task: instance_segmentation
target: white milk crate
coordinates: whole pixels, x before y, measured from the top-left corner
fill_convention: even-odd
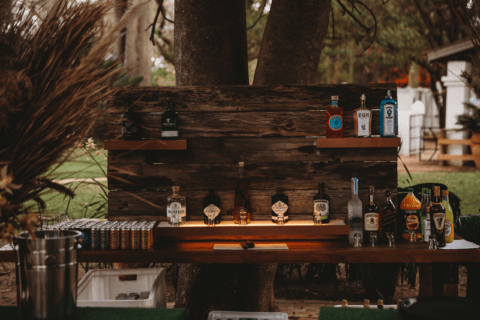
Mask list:
[[[106,270],[92,270],[87,273],[78,284],[77,297],[77,306],[82,307],[108,307],[131,308],[166,308],[166,287],[165,276],[166,272],[164,268],[140,268],[138,269]],[[120,292],[128,294],[132,293],[140,293],[146,291],[150,293],[148,299],[126,300],[114,300]],[[136,280],[119,280],[120,275],[136,275]]]
[[[225,311],[211,311],[209,314],[208,320],[238,320],[242,319],[249,320],[288,320],[288,314],[279,312],[247,312]]]

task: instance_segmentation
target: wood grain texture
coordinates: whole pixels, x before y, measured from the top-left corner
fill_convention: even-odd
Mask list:
[[[119,219],[138,220],[144,220],[146,216],[150,216],[152,220],[166,221],[166,199],[172,192],[168,189],[164,191],[109,191],[109,219]],[[285,190],[284,194],[289,197],[289,216],[291,220],[311,219],[313,214],[313,197],[319,191],[314,190]],[[277,190],[251,190],[250,201],[254,220],[271,220],[271,196],[275,194]],[[331,189],[327,182],[325,191],[329,196],[331,217],[345,219],[347,215],[347,203],[351,196],[351,189]],[[205,190],[180,190],[180,194],[186,196],[187,208],[187,220],[203,220],[203,199],[209,192]],[[220,198],[221,220],[228,221],[233,220],[234,190],[219,190],[215,192]],[[375,202],[379,207],[385,200],[385,189],[375,189]],[[368,186],[364,185],[360,190],[359,197],[365,206],[368,200]],[[396,204],[396,185],[391,187],[393,200]]]
[[[396,148],[401,146],[401,138],[334,138],[330,139],[322,138],[317,138],[317,148]]]
[[[116,140],[105,140],[104,143],[104,149],[107,150],[163,150],[186,150],[187,146],[186,140],[138,140],[134,141]]]
[[[317,149],[315,138],[295,137],[279,137],[257,138],[246,137],[244,138],[194,138],[188,139],[188,150],[176,151],[109,151],[108,155],[110,164],[140,163],[193,164],[212,164],[216,163],[231,164],[237,164],[241,161],[248,163],[284,163],[330,161],[337,162],[368,161],[374,159],[378,161],[397,161],[397,148],[372,148],[366,149],[362,148],[356,149],[347,148],[329,149]]]
[[[249,189],[254,190],[274,190],[278,187],[288,190],[307,190],[316,189],[319,182],[325,181],[332,189],[350,189],[351,177],[357,177],[361,188],[372,185],[379,189],[397,187],[397,162],[354,162],[352,163],[293,163],[281,164],[245,163],[245,172],[249,182]],[[222,164],[128,164],[120,166],[108,164],[108,185],[110,190],[154,190],[170,188],[174,185],[179,185],[182,190],[207,190],[212,188],[217,190],[234,189],[238,171],[238,165]]]
[[[411,262],[424,263],[480,262],[480,249],[458,250],[428,250],[428,243],[416,243],[398,242],[393,249],[380,244],[374,248],[368,247],[356,248],[342,240],[327,240],[317,241],[279,241],[287,244],[290,250],[250,251],[214,251],[213,245],[224,243],[237,243],[239,242],[215,241],[194,241],[172,242],[163,241],[157,242],[151,250],[81,250],[78,255],[78,262],[111,262],[128,263],[134,261],[140,263],[308,263],[407,263]],[[0,260],[7,262],[16,261],[16,251],[0,252]],[[274,241],[254,241],[258,243],[277,243]]]
[[[268,111],[303,111],[323,109],[331,105],[331,95],[339,95],[339,105],[346,111],[352,111],[360,106],[360,100],[361,94],[367,94],[366,108],[378,108],[381,101],[386,95],[387,90],[391,90],[392,96],[397,101],[396,83],[386,83],[384,84],[375,84],[357,85],[353,84],[337,85],[293,85],[271,86],[223,86],[201,87],[192,86],[172,87],[125,87],[112,97],[108,104],[108,114],[124,113],[127,108],[133,105],[136,112],[162,112],[166,110],[167,101],[172,101],[176,104],[176,112],[242,112],[263,110]]]

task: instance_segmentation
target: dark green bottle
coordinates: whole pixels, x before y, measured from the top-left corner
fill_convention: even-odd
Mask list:
[[[179,125],[178,116],[176,112],[174,112],[174,105],[172,101],[168,101],[167,104],[167,109],[162,115],[162,139],[167,140],[174,140],[179,138]]]

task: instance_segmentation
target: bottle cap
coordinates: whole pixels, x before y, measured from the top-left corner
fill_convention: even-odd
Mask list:
[[[178,186],[172,186],[172,190],[176,193],[179,191],[180,187]]]
[[[444,190],[443,192],[442,190],[442,195],[444,196],[448,196],[449,195],[449,191],[448,190]]]
[[[413,193],[414,191],[414,189],[412,188],[408,188],[408,192],[410,193]]]
[[[339,96],[331,96],[331,99],[334,100],[339,100]]]
[[[242,167],[244,166],[244,162],[239,162],[239,166]]]

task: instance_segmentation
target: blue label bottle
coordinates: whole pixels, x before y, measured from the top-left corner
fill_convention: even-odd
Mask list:
[[[391,96],[391,91],[388,89],[386,98],[380,102],[380,137],[396,137],[398,133],[397,123],[398,119],[397,103]]]

